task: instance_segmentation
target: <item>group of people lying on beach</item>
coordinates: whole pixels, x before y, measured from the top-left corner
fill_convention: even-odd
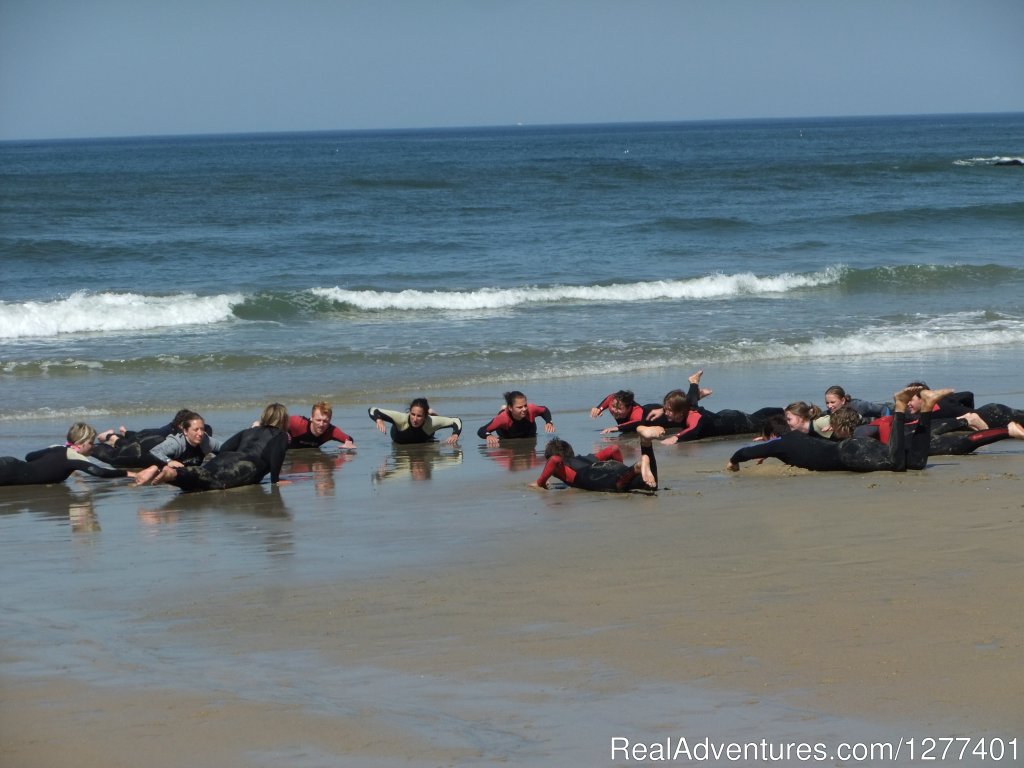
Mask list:
[[[744,461],[775,458],[789,465],[817,471],[901,471],[924,468],[930,455],[962,455],[1005,438],[1024,439],[1024,411],[994,403],[975,408],[973,393],[931,388],[917,381],[895,393],[892,404],[853,399],[838,385],[824,392],[825,410],[801,401],[782,407],[765,407],[751,413],[730,409],[710,411],[699,404],[713,392],[700,386],[703,370],[690,376],[688,390],[673,389],[658,403],[639,405],[629,389],[611,393],[589,411],[593,419],[608,411],[616,422],[601,433],[636,434],[640,439],[640,460],[626,464],[621,449],[613,444],[593,454],[578,455],[567,441],[553,437],[545,447],[543,472],[530,486],[544,490],[552,476],[573,488],[611,492],[650,491],[658,488],[654,441],[666,446],[712,437],[755,435],[754,444],[735,451],[725,468],[735,472]],[[328,402],[315,403],[310,416],[290,415],[280,402],[267,405],[258,421],[221,443],[199,413],[183,408],[163,427],[133,431],[122,428],[98,433],[89,424],[77,423],[70,428],[65,443],[29,453],[24,460],[0,456],[0,486],[60,483],[77,470],[102,478],[132,478],[136,484],[169,484],[189,492],[232,488],[262,482],[269,474],[271,483],[279,483],[285,455],[289,449],[317,448],[333,440],[354,451],[355,440],[332,423],[333,409]],[[451,430],[445,442],[454,445],[462,435],[462,420],[435,414],[426,398],[415,398],[404,411],[372,407],[366,412],[379,430],[400,445],[435,442],[438,431]],[[530,402],[523,392],[510,391],[496,416],[478,429],[477,434],[492,447],[506,440],[537,437],[539,420],[547,433],[556,432],[550,409]]]

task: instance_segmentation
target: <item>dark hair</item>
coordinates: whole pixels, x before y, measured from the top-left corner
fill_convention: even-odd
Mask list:
[[[927,389],[930,387],[924,382],[919,380],[917,381],[913,381],[906,385],[905,389],[916,388]]]
[[[203,421],[205,426],[205,420],[198,413],[191,411],[185,411],[183,412],[179,412],[176,423],[176,428],[183,432],[196,420]]]
[[[842,386],[837,385],[833,385],[827,389],[824,394],[827,395],[831,394],[835,395],[840,399],[846,401],[850,396],[846,392]]]
[[[172,420],[171,424],[173,428],[180,431],[183,429],[182,425],[186,420],[190,420],[196,415],[191,409],[183,408],[176,412]]]
[[[784,414],[773,414],[766,419],[763,424],[760,433],[760,437],[767,439],[781,436],[791,431]]]
[[[507,407],[511,407],[515,401],[520,398],[527,399],[523,392],[515,390],[511,390],[513,391],[508,391],[503,394]]]
[[[633,391],[623,389],[615,392],[612,396],[613,401],[618,402],[627,407],[633,407],[636,403]]]
[[[559,456],[565,459],[569,459],[574,458],[575,454],[571,444],[564,440],[556,437],[549,440],[545,448],[544,455],[545,459],[549,459],[554,456]]]
[[[429,404],[427,398],[423,397],[419,397],[412,400],[408,406],[408,410],[411,411],[415,407],[419,407],[424,410],[425,414],[429,414],[430,410]]]

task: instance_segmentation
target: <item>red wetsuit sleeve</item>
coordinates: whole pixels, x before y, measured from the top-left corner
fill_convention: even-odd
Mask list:
[[[499,429],[507,429],[511,426],[512,420],[510,415],[507,410],[502,410],[486,425],[482,427],[477,431],[480,438],[486,438],[488,434]]]
[[[676,436],[677,440],[684,441],[687,439],[687,435],[696,436],[692,434],[697,429],[703,416],[699,411],[692,409],[688,413],[686,419],[685,426]]]
[[[549,409],[545,406],[536,405],[532,403],[528,405],[528,417],[531,421],[535,421],[539,417],[548,423],[552,423],[552,417]]]
[[[612,460],[622,462],[623,460],[623,456],[619,447],[613,445],[599,450],[595,455],[595,461],[607,461]]]
[[[546,463],[541,475],[537,481],[538,485],[545,486],[549,479],[553,476],[571,486],[576,476],[576,472],[565,464],[562,456],[552,456]]]
[[[609,408],[615,397],[614,393],[607,395],[596,407],[599,410],[603,412]]]
[[[353,440],[352,438],[341,430],[336,425],[331,424],[330,429],[327,433],[330,440],[334,440],[342,443]]]

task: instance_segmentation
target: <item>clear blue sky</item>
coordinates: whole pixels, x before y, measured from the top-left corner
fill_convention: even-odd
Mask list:
[[[723,118],[1024,111],[1024,0],[468,0],[0,0],[0,140],[13,139],[273,131],[718,119]]]

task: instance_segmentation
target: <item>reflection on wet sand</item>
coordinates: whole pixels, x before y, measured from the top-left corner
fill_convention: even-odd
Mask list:
[[[312,479],[316,496],[334,496],[335,488],[335,470],[355,458],[355,454],[349,452],[333,453],[326,453],[318,449],[301,449],[288,452],[284,469],[286,478],[297,482],[303,482],[308,479]]]
[[[502,439],[498,446],[481,445],[480,450],[482,455],[502,466],[509,471],[524,471],[542,465],[545,461],[542,455],[537,452],[537,437],[532,438]]]
[[[283,500],[279,488],[271,485],[252,485],[223,491],[177,494],[158,507],[140,507],[136,515],[143,525],[153,527],[180,527],[180,533],[185,536],[207,536],[208,532],[204,522],[212,516],[219,516],[217,527],[222,530],[231,529],[231,518],[245,521],[244,530],[248,535],[255,530],[263,534],[263,546],[268,553],[276,555],[292,554],[294,549],[294,532],[291,525],[277,526],[278,521],[291,522],[294,516]]]
[[[373,482],[380,482],[387,478],[406,477],[416,481],[429,480],[436,469],[443,469],[456,466],[463,461],[463,452],[458,446],[451,446],[441,443],[425,443],[405,445],[394,444],[389,455],[384,457],[372,476]]]
[[[92,490],[88,488],[74,490],[64,483],[41,486],[12,486],[4,489],[0,497],[0,514],[18,514],[22,512],[29,512],[45,520],[69,524],[71,531],[77,533],[96,532],[101,530],[99,520],[95,510]]]

